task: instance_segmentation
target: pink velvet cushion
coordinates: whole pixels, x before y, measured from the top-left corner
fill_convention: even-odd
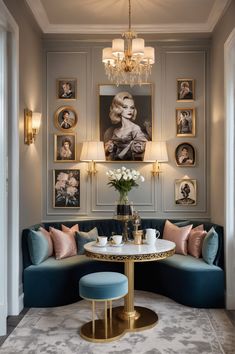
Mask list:
[[[63,232],[52,227],[50,227],[50,232],[54,246],[55,256],[56,259],[60,259],[69,257],[74,256],[77,254],[77,249],[75,239],[72,231]]]
[[[65,232],[72,231],[75,237],[75,233],[79,231],[79,227],[78,224],[73,225],[71,228],[68,227],[62,224],[62,231]]]
[[[173,224],[168,220],[166,220],[163,233],[163,239],[175,242],[176,246],[176,248],[175,253],[180,254],[187,255],[187,241],[191,230],[193,225],[188,225],[183,227],[179,227]]]
[[[202,255],[202,247],[204,238],[208,232],[204,231],[204,227],[203,224],[200,225],[192,229],[189,235],[188,244],[188,253],[194,257],[196,258],[200,258]]]
[[[39,229],[46,238],[48,242],[48,257],[52,256],[53,254],[53,245],[50,233],[45,229],[42,227],[39,228]]]

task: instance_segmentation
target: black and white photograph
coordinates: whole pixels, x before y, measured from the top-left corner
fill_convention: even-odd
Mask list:
[[[180,144],[176,147],[175,154],[176,165],[178,166],[189,167],[195,166],[195,151],[194,147],[190,144],[185,142]]]
[[[118,87],[114,85],[99,85],[99,106],[100,140],[104,142],[105,152],[107,161],[143,161],[146,142],[152,140],[152,84],[142,84],[144,85],[131,87],[128,85],[119,85]]]
[[[77,80],[75,79],[58,79],[56,80],[57,84],[56,86],[57,92],[57,97],[58,99],[69,100],[76,99],[77,97]]]
[[[74,169],[61,169],[59,170],[53,170],[53,208],[80,208],[80,170]]]
[[[192,79],[177,79],[177,101],[192,101],[195,99],[194,96],[194,80]]]
[[[54,134],[54,161],[57,162],[71,162],[76,161],[76,138],[75,134],[66,134],[60,135]]]
[[[55,125],[59,130],[68,132],[73,130],[75,127],[77,123],[77,114],[75,110],[70,106],[62,106],[64,107],[60,107],[55,113],[54,118]]]
[[[179,136],[195,136],[195,109],[193,108],[177,108],[176,111],[176,135]]]
[[[175,181],[175,203],[179,205],[196,205],[197,202],[196,197],[196,180],[192,179],[178,179],[176,180]]]

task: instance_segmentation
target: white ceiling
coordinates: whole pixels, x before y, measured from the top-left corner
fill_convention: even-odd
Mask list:
[[[128,0],[26,0],[38,23],[44,33],[71,34],[71,33],[84,34],[108,34],[121,33],[128,28]],[[211,33],[219,19],[231,0],[132,0],[132,27],[136,32],[141,33]]]

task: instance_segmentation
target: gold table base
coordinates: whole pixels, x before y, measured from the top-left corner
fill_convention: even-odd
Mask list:
[[[94,342],[107,342],[118,339],[123,336],[126,332],[137,331],[149,329],[155,326],[158,321],[158,315],[153,311],[147,308],[143,307],[136,306],[135,309],[136,316],[131,316],[127,319],[123,319],[125,315],[124,307],[121,306],[112,308],[112,321],[113,322],[109,323],[107,332],[105,333],[105,320],[95,320],[95,332],[93,335],[92,328],[92,321],[85,324],[81,327],[80,334],[83,338],[89,341]]]

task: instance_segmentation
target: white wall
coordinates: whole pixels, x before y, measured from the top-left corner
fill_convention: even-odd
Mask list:
[[[38,137],[35,145],[28,146],[24,144],[24,109],[28,108],[34,111],[42,111],[42,50],[41,33],[24,1],[21,1],[20,6],[18,0],[3,0],[19,27],[19,151],[19,159],[20,161],[19,172],[17,167],[13,168],[11,173],[19,174],[19,198],[20,202],[19,209],[19,226],[18,235],[13,236],[19,238],[17,243],[14,239],[8,240],[9,246],[9,265],[17,278],[9,289],[8,298],[15,298],[15,292],[17,292],[20,304],[18,308],[23,306],[22,297],[23,292],[22,285],[22,276],[21,235],[22,229],[41,220],[42,214],[42,160],[41,133]],[[10,142],[10,149],[14,150],[14,143],[17,143],[13,138]],[[10,196],[13,191],[9,191]],[[20,260],[16,264],[15,260]],[[8,125],[11,126],[11,121]]]
[[[211,167],[210,195],[211,203],[211,217],[213,221],[224,226],[225,217],[224,213],[225,207],[225,191],[224,187],[225,181],[224,173],[225,161],[225,150],[224,131],[225,127],[224,123],[226,118],[225,116],[224,95],[224,45],[228,37],[235,25],[234,19],[235,17],[235,0],[232,1],[229,7],[214,31],[212,39],[211,58],[211,131],[211,141],[210,145],[211,157],[210,161]]]

